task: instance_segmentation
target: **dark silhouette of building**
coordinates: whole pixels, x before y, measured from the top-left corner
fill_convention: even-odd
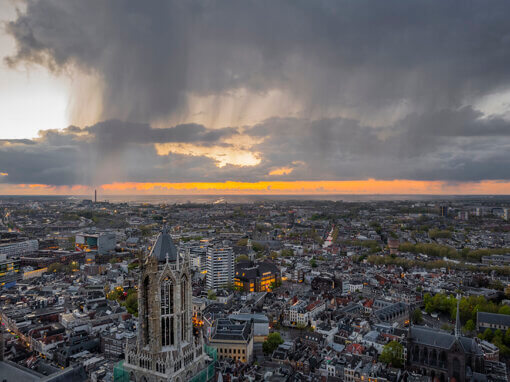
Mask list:
[[[485,366],[484,355],[478,338],[471,338],[462,336],[461,331],[459,315],[459,302],[457,308],[457,317],[454,335],[434,328],[415,326],[410,326],[407,345],[408,362],[410,369],[430,378],[434,381],[444,382],[451,381],[462,382],[476,380],[483,380],[485,371]],[[460,301],[460,295],[457,300]]]

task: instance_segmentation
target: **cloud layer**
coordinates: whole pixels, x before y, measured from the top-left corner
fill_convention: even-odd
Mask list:
[[[51,0],[31,2],[6,29],[17,40],[18,52],[7,60],[11,66],[26,62],[41,64],[58,73],[72,68],[96,77],[101,82],[102,122],[85,128],[71,127],[63,131],[43,131],[35,141],[0,142],[0,171],[9,175],[0,177],[3,183],[38,183],[59,185],[166,181],[219,181],[383,179],[404,179],[466,181],[510,178],[510,125],[505,116],[492,114],[490,105],[479,111],[480,100],[510,90],[510,4],[506,1],[477,2],[455,1],[332,1],[269,0],[240,2],[235,0],[201,1],[108,1]],[[218,128],[194,123],[195,101],[206,98],[233,99],[237,115],[250,105],[250,100],[276,93],[282,98],[278,112],[261,110],[259,123]],[[153,126],[174,117],[192,122],[159,129]]]

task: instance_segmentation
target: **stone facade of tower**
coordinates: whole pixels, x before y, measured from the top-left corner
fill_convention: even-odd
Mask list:
[[[191,276],[188,256],[181,257],[172,242],[169,234],[164,229],[159,236],[150,253],[142,262],[138,291],[138,311],[139,315],[138,336],[136,344],[126,345],[124,369],[130,373],[130,380],[138,382],[160,382],[164,381],[181,382],[188,381],[195,375],[206,367],[206,356],[203,350],[203,341],[201,335],[197,338],[193,337]]]

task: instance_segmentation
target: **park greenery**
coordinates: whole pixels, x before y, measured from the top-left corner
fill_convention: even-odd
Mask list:
[[[476,323],[476,318],[477,312],[483,312],[496,313],[510,315],[510,306],[496,303],[488,300],[482,296],[472,296],[462,297],[459,305],[460,317],[461,323],[465,324],[470,320]],[[434,312],[447,314],[451,320],[456,320],[457,298],[453,295],[448,295],[441,293],[436,294],[433,296],[427,293],[424,296],[425,311],[430,314]]]

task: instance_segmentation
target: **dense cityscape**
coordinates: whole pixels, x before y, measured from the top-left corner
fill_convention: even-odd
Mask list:
[[[510,0],[0,0],[0,382],[510,382]]]
[[[510,243],[509,200],[503,197],[478,197],[425,200],[388,200],[353,202],[319,200],[263,200],[250,203],[146,203],[142,202],[116,203],[79,198],[4,198],[0,200],[0,288],[1,326],[0,379],[11,381],[331,381],[507,381],[510,356]]]

